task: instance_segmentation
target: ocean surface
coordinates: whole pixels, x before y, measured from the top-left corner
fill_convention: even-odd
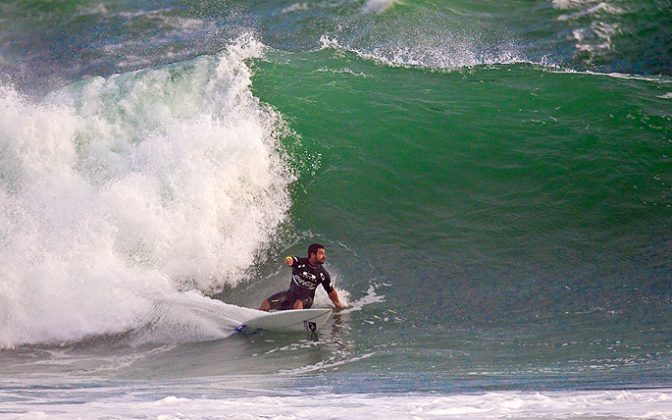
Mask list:
[[[672,411],[672,0],[593,0],[468,1],[464,0],[166,1],[26,0],[0,2],[0,418],[211,418],[418,418],[671,419]],[[310,242],[324,243],[328,256],[326,267],[349,308],[336,313],[316,338],[301,334],[233,334],[238,323],[255,316],[263,298],[288,286],[290,272],[281,262],[286,255],[304,256]],[[319,289],[315,307],[331,306],[325,292]]]

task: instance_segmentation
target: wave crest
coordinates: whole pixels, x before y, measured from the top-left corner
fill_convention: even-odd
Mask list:
[[[114,333],[138,327],[158,299],[164,299],[186,290],[213,291],[240,281],[254,257],[271,243],[290,206],[288,186],[294,179],[272,133],[281,120],[274,112],[260,105],[250,91],[250,71],[243,61],[263,54],[263,46],[249,37],[242,37],[217,57],[205,57],[171,66],[81,81],[51,94],[40,103],[32,103],[11,88],[3,88],[0,102],[0,258],[3,262],[3,279],[0,294],[0,346],[78,339],[87,335]]]

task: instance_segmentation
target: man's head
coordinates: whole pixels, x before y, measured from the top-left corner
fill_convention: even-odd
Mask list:
[[[326,253],[325,249],[323,245],[316,243],[312,243],[308,248],[308,258],[310,263],[315,265],[324,263],[326,259]]]

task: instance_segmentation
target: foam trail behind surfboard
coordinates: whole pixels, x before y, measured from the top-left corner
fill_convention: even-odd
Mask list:
[[[213,340],[225,338],[234,333],[234,328],[244,320],[253,318],[266,313],[257,310],[224,303],[224,302],[206,297],[195,291],[176,294],[169,297],[160,299],[155,302],[152,309],[148,315],[147,325],[137,337],[136,344],[148,342],[163,342],[167,341],[166,337],[172,337],[172,342],[180,342]]]

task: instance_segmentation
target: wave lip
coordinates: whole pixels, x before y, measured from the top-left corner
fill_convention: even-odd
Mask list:
[[[165,67],[80,81],[52,94],[39,103],[32,103],[9,87],[0,98],[0,151],[0,258],[3,262],[3,280],[0,292],[0,346],[76,340],[89,335],[117,333],[142,326],[156,301],[186,290],[209,292],[239,281],[256,255],[270,244],[278,227],[284,222],[290,205],[288,186],[294,179],[272,133],[281,122],[279,115],[259,104],[250,91],[250,72],[244,60],[262,55],[264,47],[250,37],[241,37],[221,54]]]

